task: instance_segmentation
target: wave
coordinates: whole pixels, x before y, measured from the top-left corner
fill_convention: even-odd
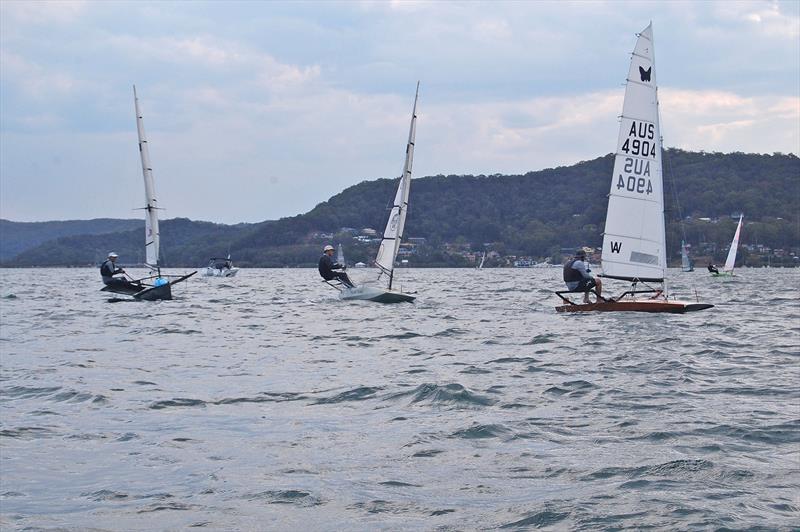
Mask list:
[[[312,404],[333,404],[351,401],[362,401],[368,399],[374,398],[376,395],[382,388],[378,387],[359,387],[354,389],[343,392],[330,397],[317,399],[318,400],[312,402]]]
[[[449,436],[451,438],[476,439],[498,438],[509,439],[513,436],[513,432],[502,424],[476,424],[470,427],[456,431]]]
[[[440,405],[460,407],[481,407],[493,405],[497,401],[470,391],[460,384],[454,383],[443,385],[438,385],[430,383],[424,383],[409,391],[392,394],[384,398],[387,400],[394,400],[409,397],[412,404],[426,403],[432,405]]]
[[[505,524],[500,526],[501,529],[516,528],[530,528],[528,527],[540,528],[551,527],[569,517],[570,512],[561,512],[545,510],[527,516],[519,520]]]
[[[290,489],[288,490],[271,490],[245,495],[244,498],[248,500],[261,500],[265,501],[269,504],[287,504],[304,507],[311,507],[323,504],[322,500],[308,492]]]

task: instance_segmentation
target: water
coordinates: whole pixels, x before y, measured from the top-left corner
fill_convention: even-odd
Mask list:
[[[675,292],[717,304],[716,309],[685,315],[604,314],[558,315],[552,290],[561,287],[559,270],[402,270],[398,277],[407,288],[420,291],[418,303],[395,305],[339,301],[313,270],[242,270],[235,279],[193,278],[168,302],[107,303],[95,269],[0,270],[0,354],[0,528],[144,530],[202,527],[217,530],[304,530],[550,528],[557,529],[686,528],[789,529],[800,523],[800,310],[798,270],[741,270],[733,280],[710,279],[704,272],[670,272]],[[354,271],[354,277],[373,276],[372,271]]]

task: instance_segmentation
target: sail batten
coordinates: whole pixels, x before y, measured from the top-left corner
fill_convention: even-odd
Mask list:
[[[418,82],[415,97],[405,155],[404,165],[393,204],[375,261],[376,265],[380,268],[382,274],[388,275],[388,285],[390,289],[393,278],[394,263],[399,249],[399,245],[403,235],[407,211],[413,160],[417,113],[416,115],[419,87]]]
[[[135,86],[133,88],[139,148],[145,187],[145,238],[146,264],[153,268],[159,268],[160,233],[158,219],[158,205],[155,195],[155,188],[145,131],[137,94]]]
[[[617,279],[662,280],[666,269],[666,256],[661,141],[659,121],[654,49],[652,43],[652,28],[651,24],[639,34],[630,62],[612,175],[607,215],[603,238],[602,261],[604,276]]]

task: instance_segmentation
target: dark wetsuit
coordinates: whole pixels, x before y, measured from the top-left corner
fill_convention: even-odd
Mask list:
[[[709,264],[707,267],[708,271],[711,273],[713,273],[718,274],[719,272],[718,268],[714,265],[713,264]]]
[[[118,268],[111,260],[107,260],[102,263],[100,269],[101,277],[105,285],[120,286],[125,286],[134,284],[123,278],[117,277],[112,277],[116,274],[123,273],[124,269]]]
[[[343,269],[343,266],[333,261],[333,259],[326,254],[323,254],[319,261],[318,268],[320,274],[327,282],[335,279],[340,281],[346,286],[351,288],[355,286],[350,280],[346,273],[334,271],[334,270]]]
[[[569,290],[573,292],[588,292],[596,287],[596,282],[594,278],[587,273],[586,263],[578,258],[573,258],[564,265],[563,270],[563,278]]]

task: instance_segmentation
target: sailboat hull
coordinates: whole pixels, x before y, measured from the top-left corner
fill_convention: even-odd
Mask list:
[[[724,272],[711,273],[711,276],[715,278],[729,278],[734,276],[733,272],[728,272],[722,271]]]
[[[383,303],[392,303],[413,302],[416,297],[399,291],[369,286],[358,286],[358,287],[343,289],[340,293],[340,299],[345,300],[362,300]]]
[[[171,287],[187,279],[198,272],[193,272],[177,278],[163,285],[157,286],[141,285],[147,287],[142,289],[137,289],[133,287],[122,287],[106,286],[100,290],[103,291],[132,296],[136,300],[152,301],[161,300],[171,300],[172,296]]]
[[[636,312],[659,313],[674,313],[679,314],[703,310],[713,308],[713,304],[683,302],[679,301],[647,300],[617,301],[610,300],[597,303],[581,304],[568,304],[555,307],[557,312]]]

